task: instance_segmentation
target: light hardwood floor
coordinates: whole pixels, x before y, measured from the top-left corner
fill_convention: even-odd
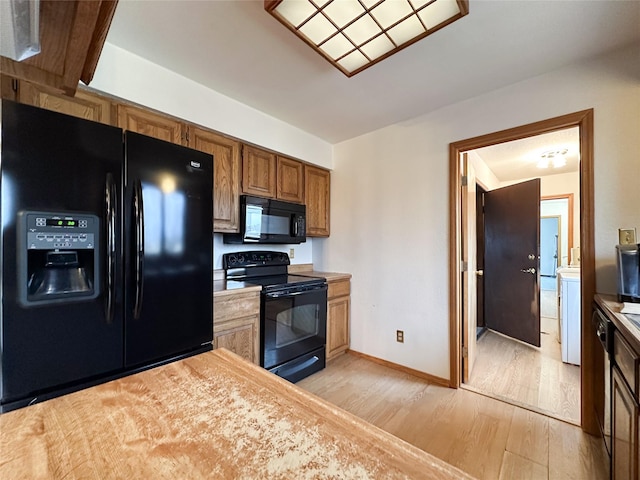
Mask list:
[[[604,480],[608,478],[607,455],[601,440],[583,433],[580,428],[464,389],[453,389],[433,385],[422,379],[372,362],[363,358],[347,354],[333,360],[325,369],[297,383],[301,387],[414,445],[458,467],[479,479],[547,479]]]
[[[555,302],[557,298],[555,291],[542,290],[541,298],[541,347],[537,348],[488,330],[478,341],[476,362],[466,386],[478,392],[521,405],[576,425],[580,424],[580,367],[561,362],[561,346],[558,340],[558,323]]]

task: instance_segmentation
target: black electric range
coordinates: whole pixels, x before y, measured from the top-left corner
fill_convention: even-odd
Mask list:
[[[289,258],[286,253],[266,251],[248,251],[223,254],[223,268],[226,272],[227,283],[234,282],[261,286],[260,333],[261,366],[286,379],[295,382],[325,367],[326,324],[327,318],[327,279],[288,274]]]

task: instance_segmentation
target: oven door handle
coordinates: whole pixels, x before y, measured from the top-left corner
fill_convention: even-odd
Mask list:
[[[321,286],[315,287],[299,291],[289,292],[284,291],[280,292],[273,292],[265,293],[265,297],[270,298],[285,298],[292,297],[300,295],[327,289],[326,284]]]

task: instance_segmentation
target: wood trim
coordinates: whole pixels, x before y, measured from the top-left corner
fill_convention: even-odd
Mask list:
[[[449,251],[450,369],[449,385],[456,389],[461,383],[461,362],[460,327],[461,329],[460,288],[460,204],[457,196],[461,188],[459,158],[462,152],[577,126],[580,131],[580,169],[581,291],[581,326],[582,330],[581,357],[581,427],[586,432],[595,435],[600,434],[593,406],[597,385],[596,378],[603,365],[597,365],[594,361],[596,348],[601,348],[595,335],[590,334],[591,305],[595,292],[594,205],[594,189],[593,166],[594,157],[593,138],[594,109],[589,109],[452,143],[449,149],[450,190],[449,195],[450,208],[449,223],[450,240]]]
[[[568,194],[564,194],[545,196],[541,197],[541,201],[546,200],[567,199],[568,203],[568,233],[567,231],[568,239],[568,255],[570,255],[573,244],[574,218],[574,196],[573,192]],[[570,262],[570,258],[568,258],[568,262]]]
[[[544,197],[540,197],[540,200],[560,200],[567,199],[567,213],[569,226],[567,228],[567,262],[571,264],[571,250],[573,247],[573,193],[565,193],[560,195],[548,195]],[[562,258],[558,258],[558,262],[562,260]]]
[[[459,262],[461,258],[461,201],[458,194],[461,190],[461,165],[460,158],[461,150],[450,144],[449,163],[449,207],[450,211],[449,222],[449,230],[450,234],[449,251],[450,266],[449,271],[449,316],[450,322],[449,329],[450,343],[449,347],[450,357],[450,370],[449,387],[458,388],[461,382],[461,335],[462,321],[461,298],[461,270]]]
[[[442,378],[404,366],[359,352],[349,349],[346,352],[355,356],[363,358],[380,365],[426,380],[430,383],[445,387],[448,387],[450,383],[448,379]]]
[[[81,81],[88,85],[93,78],[103,46],[115,12],[118,0],[101,1],[95,28],[92,35],[80,77]]]

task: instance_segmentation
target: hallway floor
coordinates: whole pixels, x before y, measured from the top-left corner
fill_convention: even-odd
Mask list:
[[[561,347],[558,341],[557,296],[555,290],[541,290],[541,347],[539,348],[523,343],[489,330],[478,339],[476,361],[470,380],[465,386],[472,390],[514,403],[571,423],[578,425],[580,420],[580,367],[561,362]]]

